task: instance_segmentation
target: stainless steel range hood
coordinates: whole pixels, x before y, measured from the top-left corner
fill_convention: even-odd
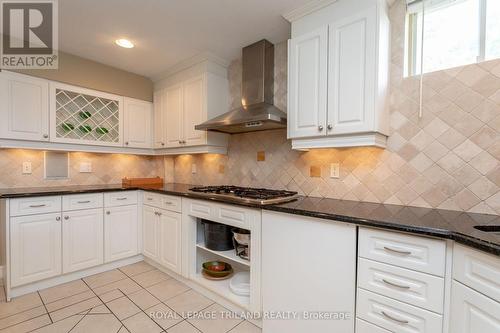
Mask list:
[[[273,105],[274,95],[274,45],[265,39],[256,43],[243,48],[243,52],[242,65],[243,69],[242,76],[242,107],[226,113],[195,126],[195,129],[220,132],[232,134],[272,129],[285,128],[287,121],[286,114]]]

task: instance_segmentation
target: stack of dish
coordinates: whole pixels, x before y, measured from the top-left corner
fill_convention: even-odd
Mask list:
[[[230,264],[220,261],[211,261],[203,263],[202,268],[203,266],[202,272],[203,276],[208,279],[213,280],[223,280],[229,278],[233,274],[233,270]]]

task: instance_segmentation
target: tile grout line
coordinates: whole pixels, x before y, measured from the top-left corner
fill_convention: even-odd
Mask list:
[[[24,323],[44,316],[48,314],[46,313],[30,318],[9,326],[7,326],[1,329],[1,331],[5,330],[6,329],[11,328]],[[46,326],[51,324],[46,324],[48,325],[43,325]],[[49,319],[50,321],[50,316]],[[52,325],[52,322],[51,323]]]
[[[42,298],[39,291],[37,291],[37,295],[39,296],[40,300],[42,303],[49,318],[52,324],[54,321],[52,319],[52,318],[47,308],[45,303]]]
[[[80,293],[64,297],[48,303],[46,303],[46,305],[50,305],[57,302],[70,298],[76,296],[81,295],[90,291],[91,291],[90,289]],[[63,309],[65,307],[80,303],[81,302],[85,301],[93,297],[95,296],[93,296],[86,299],[81,300],[74,303],[69,304],[55,310],[50,311],[53,312]]]
[[[79,318],[81,319],[76,322],[78,323],[74,323],[76,324],[72,326],[74,327],[70,327],[72,328],[66,333],[69,333],[82,321],[91,310],[90,308],[82,317],[83,318]],[[68,318],[70,318],[69,316]]]
[[[162,327],[151,318],[145,311],[124,293],[125,297],[132,303],[137,307],[138,307],[140,311],[135,314],[124,319],[125,320],[134,316],[140,313],[141,312],[143,313],[162,330],[160,331],[162,332],[164,331],[163,327]],[[124,292],[119,289],[122,293]],[[144,287],[143,289],[145,290]],[[176,313],[175,310],[174,312]],[[160,301],[161,303],[161,300]]]

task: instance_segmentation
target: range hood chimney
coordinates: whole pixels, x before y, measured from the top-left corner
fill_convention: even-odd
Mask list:
[[[242,106],[239,108],[195,126],[195,129],[220,132],[232,134],[282,128],[286,128],[287,121],[286,114],[274,106],[274,45],[265,39],[243,48],[242,67]]]

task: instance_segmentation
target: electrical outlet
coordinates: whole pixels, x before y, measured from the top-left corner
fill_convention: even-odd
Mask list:
[[[192,164],[192,171],[191,169],[192,174],[196,174],[197,172],[197,168],[196,164]]]
[[[337,178],[337,180],[340,176],[340,164],[338,163],[332,163],[330,166],[330,178]]]
[[[79,172],[82,173],[91,173],[92,171],[92,163],[90,162],[81,162],[80,165]]]
[[[32,163],[30,162],[23,162],[22,167],[22,174],[32,174]]]

